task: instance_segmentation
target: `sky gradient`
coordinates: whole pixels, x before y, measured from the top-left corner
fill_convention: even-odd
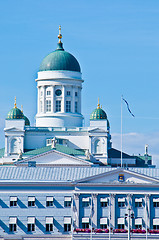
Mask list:
[[[69,0],[65,1],[49,0],[4,0],[0,1],[1,14],[0,15],[0,81],[1,85],[0,90],[0,147],[4,147],[4,137],[3,132],[4,124],[4,120],[8,112],[14,105],[14,97],[17,96],[17,104],[19,108],[23,105],[24,113],[30,120],[33,126],[35,122],[34,116],[36,115],[37,92],[35,80],[41,62],[44,57],[52,51],[56,49],[58,30],[58,25],[62,26],[63,43],[65,50],[73,54],[79,62],[81,67],[84,81],[82,96],[82,112],[85,117],[85,125],[88,126],[90,113],[96,108],[98,97],[103,108],[106,112],[110,122],[113,145],[115,147],[120,148],[120,124],[121,94],[128,101],[135,118],[131,117],[125,105],[123,105],[123,150],[130,154],[144,153],[144,145],[149,143],[149,153],[153,155],[154,163],[159,162],[159,113],[158,109],[159,95],[159,1],[155,0],[115,0],[111,1],[105,0],[77,1]]]

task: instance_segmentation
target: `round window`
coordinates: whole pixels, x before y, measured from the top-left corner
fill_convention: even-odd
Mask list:
[[[55,92],[56,95],[59,96],[63,93],[62,92],[60,89],[57,89]]]

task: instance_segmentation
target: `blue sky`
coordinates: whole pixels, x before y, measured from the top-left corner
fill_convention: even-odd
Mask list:
[[[17,99],[18,108],[23,105],[25,115],[29,117],[33,126],[36,112],[36,86],[35,79],[40,63],[45,56],[56,48],[58,31],[58,26],[62,24],[62,30],[63,40],[65,50],[73,54],[78,60],[81,66],[84,80],[82,102],[82,111],[86,119],[84,124],[88,125],[89,121],[89,115],[96,106],[98,97],[99,97],[103,108],[106,112],[110,121],[113,140],[113,146],[120,148],[120,99],[122,94],[129,103],[135,118],[131,117],[124,105],[123,108],[123,130],[124,134],[123,145],[123,149],[129,153],[144,153],[144,145],[148,142],[150,151],[154,158],[155,162],[159,159],[159,152],[158,148],[159,140],[159,113],[158,109],[159,95],[159,1],[155,0],[116,0],[110,1],[106,0],[96,1],[98,0],[77,1],[69,0],[65,1],[49,0],[1,0],[0,5],[1,12],[0,17],[0,81],[1,85],[0,90],[0,147],[4,147],[4,138],[3,134],[4,120],[8,112],[13,107],[15,95]]]

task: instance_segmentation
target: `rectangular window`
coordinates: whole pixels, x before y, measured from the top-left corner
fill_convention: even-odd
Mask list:
[[[27,226],[28,233],[29,232],[35,231],[35,224],[28,223]]]
[[[71,224],[64,224],[64,231],[66,232],[70,232],[71,230]]]
[[[46,110],[47,112],[51,112],[51,100],[47,100],[46,103]]]
[[[10,217],[9,222],[9,231],[12,232],[18,231],[17,230],[17,217]]]
[[[159,207],[159,202],[153,202],[153,207]]]
[[[90,205],[90,198],[89,197],[85,197],[83,198],[82,199],[82,207],[89,207]]]
[[[118,224],[118,229],[124,229],[124,224]]]
[[[67,91],[67,96],[70,96],[70,91]]]
[[[125,207],[125,202],[118,202],[118,207]]]
[[[62,101],[58,100],[56,102],[56,112],[60,112],[61,110],[61,102]]]
[[[49,223],[51,224],[46,224],[46,231],[49,232],[53,231],[53,224]]]
[[[71,101],[66,101],[66,112],[71,112]]]
[[[16,207],[17,205],[17,197],[10,197],[10,207]]]
[[[71,207],[72,198],[70,197],[64,197],[64,207]]]
[[[159,225],[153,225],[153,229],[158,230],[159,230]]]
[[[135,207],[142,207],[142,202],[135,202]]]
[[[82,228],[85,229],[89,228],[89,223],[82,223]]]
[[[45,95],[50,96],[51,95],[51,91],[47,91],[47,94]]]
[[[53,231],[53,217],[46,217],[46,231],[49,232]]]
[[[43,96],[43,92],[41,90],[40,95]]]
[[[28,217],[28,221],[27,228],[28,232],[36,231],[35,230],[35,217]]]
[[[100,228],[103,229],[107,229],[107,224],[100,224]]]
[[[17,229],[17,225],[15,224],[9,224],[9,231],[11,232],[15,232]]]
[[[50,197],[50,196],[46,198],[46,206],[49,207],[53,206],[53,197]]]
[[[100,203],[101,207],[108,207],[108,198],[100,198]]]
[[[135,225],[135,229],[142,229],[142,225]]]
[[[34,207],[35,205],[35,197],[28,197],[28,207]]]
[[[79,102],[75,101],[75,113],[79,112],[78,111],[78,103]]]
[[[78,95],[78,93],[76,91],[75,94],[76,98]]]
[[[125,198],[118,198],[118,207],[125,207]]]

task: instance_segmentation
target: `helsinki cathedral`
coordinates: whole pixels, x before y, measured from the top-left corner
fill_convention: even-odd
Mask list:
[[[2,152],[0,160],[2,164],[7,163],[12,163],[20,159],[24,159],[36,152],[40,154],[48,151],[54,147],[57,151],[61,149],[61,151],[77,157],[84,162],[88,162],[100,165],[109,165],[113,166],[120,164],[120,152],[111,146],[110,124],[108,120],[107,115],[100,105],[99,100],[97,107],[90,115],[90,125],[87,127],[83,127],[83,122],[84,118],[81,112],[82,86],[83,81],[80,64],[74,56],[65,50],[62,42],[61,27],[59,27],[59,31],[57,48],[43,59],[41,63],[35,80],[37,84],[37,107],[36,122],[35,126],[30,126],[30,120],[24,115],[23,111],[18,108],[15,100],[14,107],[9,111],[5,121],[5,148],[0,152]],[[123,153],[123,163],[134,166],[136,163],[136,158]]]

